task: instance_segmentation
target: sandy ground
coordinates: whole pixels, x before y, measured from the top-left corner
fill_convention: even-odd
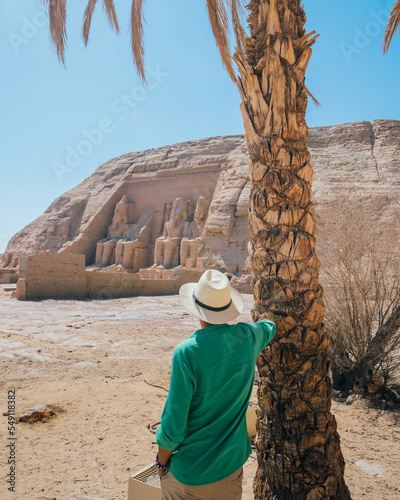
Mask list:
[[[135,298],[101,301],[61,301],[21,302],[14,299],[0,285],[0,360],[1,364],[0,413],[0,499],[75,499],[83,495],[119,500],[127,499],[128,478],[154,461],[156,448],[154,436],[146,427],[159,419],[167,394],[164,390],[147,385],[144,381],[168,387],[171,359],[174,346],[189,336],[197,327],[197,321],[184,311],[176,296]],[[368,408],[364,401],[358,400],[351,405],[333,402],[333,411],[337,419],[346,463],[346,480],[354,499],[400,499],[400,437],[399,418],[394,414]],[[17,415],[37,404],[48,404],[58,409],[58,416],[45,423],[18,424],[16,433],[17,485],[15,494],[7,491],[5,476],[9,472],[7,440],[7,416],[1,416],[7,409],[7,392],[16,389]],[[252,499],[252,483],[257,461],[251,457],[245,465],[244,500]],[[246,310],[239,320],[250,320],[251,296],[246,296]]]

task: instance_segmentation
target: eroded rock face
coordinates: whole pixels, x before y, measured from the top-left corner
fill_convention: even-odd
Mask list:
[[[125,155],[106,162],[79,185],[54,201],[43,215],[28,225],[11,239],[2,258],[1,267],[17,267],[21,255],[47,251],[85,254],[87,266],[94,264],[97,243],[105,238],[117,204],[124,195],[129,203],[135,204],[135,213],[139,215],[146,209],[153,213],[149,251],[153,253],[156,240],[163,234],[164,224],[168,221],[174,200],[181,198],[192,202],[193,212],[200,197],[211,199],[207,218],[200,236],[202,252],[207,265],[217,265],[228,272],[239,275],[251,272],[246,248],[249,237],[247,223],[250,189],[246,143],[243,136],[225,136],[198,140]],[[400,180],[400,121],[388,120],[377,120],[373,122],[362,122],[309,129],[309,144],[314,172],[313,190],[316,206],[347,187],[365,195],[385,195],[389,201],[398,199]],[[303,175],[312,175],[311,171]]]

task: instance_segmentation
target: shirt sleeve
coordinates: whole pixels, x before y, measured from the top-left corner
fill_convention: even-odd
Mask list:
[[[187,432],[187,423],[190,406],[194,392],[195,386],[195,378],[194,373],[184,356],[184,351],[179,346],[175,349],[172,361],[169,392],[167,400],[165,404],[161,419],[161,423],[156,432],[156,440],[158,445],[165,450],[174,451],[183,440]]]
[[[264,350],[264,349],[271,341],[274,337],[276,332],[276,327],[275,323],[270,320],[265,319],[253,324],[250,324],[256,338],[256,343],[258,351],[257,355]]]

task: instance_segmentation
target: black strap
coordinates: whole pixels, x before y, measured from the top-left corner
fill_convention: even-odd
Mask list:
[[[194,290],[192,296],[194,302],[204,309],[209,310],[215,312],[221,312],[227,309],[231,306],[232,302],[232,298],[227,305],[220,307],[212,307],[205,304],[204,304],[197,299],[195,295],[195,294]]]

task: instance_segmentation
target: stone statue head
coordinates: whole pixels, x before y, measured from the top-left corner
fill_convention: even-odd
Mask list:
[[[183,198],[179,198],[175,199],[171,210],[170,219],[171,220],[175,222],[182,220],[184,221],[188,219],[188,200],[182,199]]]
[[[211,199],[203,196],[200,196],[197,201],[196,208],[194,215],[194,221],[199,224],[199,223],[204,222],[207,216],[211,202]]]
[[[114,212],[114,214],[112,224],[115,226],[128,223],[129,221],[129,203],[128,203],[126,195],[123,195],[121,199],[116,205]]]

